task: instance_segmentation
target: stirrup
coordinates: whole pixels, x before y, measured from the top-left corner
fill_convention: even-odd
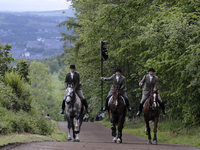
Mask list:
[[[139,116],[140,116],[141,112],[142,111],[138,111],[136,115]]]
[[[164,115],[168,113],[167,112],[166,110],[163,110],[163,113]]]
[[[105,106],[104,106],[102,110],[105,111],[109,108]]]
[[[131,106],[127,107],[128,111],[131,111],[133,109],[130,107]]]
[[[86,113],[90,113],[90,111],[88,107],[86,110]]]
[[[64,114],[64,110],[62,109],[61,108],[60,114]]]

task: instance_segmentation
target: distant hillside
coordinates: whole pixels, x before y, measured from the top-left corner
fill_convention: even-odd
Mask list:
[[[0,13],[9,13],[17,15],[31,15],[46,16],[56,16],[71,17],[75,17],[74,15],[75,11],[71,9],[67,9],[63,10],[59,10],[45,11],[32,11],[28,12],[30,11],[24,12],[8,12],[10,11],[2,12],[0,10]],[[63,15],[63,11],[65,12]]]
[[[38,12],[31,12],[29,13],[41,16],[64,16],[71,17],[75,17],[74,12],[75,14],[75,11],[71,9],[66,9],[66,10],[58,10],[52,11]],[[63,11],[65,12],[63,15]]]
[[[58,42],[61,38],[60,32],[66,32],[66,30],[62,28],[57,27],[58,24],[67,19],[67,17],[74,17],[72,10],[58,10],[60,11],[37,12],[0,12],[0,40],[3,43],[8,43],[12,45],[12,53],[14,53],[14,57],[19,58],[27,51],[29,51],[31,55],[30,57],[35,58],[34,55],[41,57],[39,58],[45,57],[49,57],[53,55],[62,54],[62,48],[63,42]],[[66,46],[70,46],[69,42]],[[67,13],[61,13],[64,11]],[[72,32],[68,32],[69,35]]]

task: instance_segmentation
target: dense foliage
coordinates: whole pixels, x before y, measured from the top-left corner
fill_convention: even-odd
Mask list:
[[[138,86],[138,83],[147,72],[148,68],[152,67],[156,69],[156,74],[159,78],[159,86],[160,94],[167,107],[169,114],[176,119],[184,120],[185,123],[194,125],[200,123],[200,103],[199,99],[200,91],[200,35],[200,8],[200,2],[192,0],[172,0],[168,1],[162,0],[136,0],[132,1],[128,0],[72,0],[72,6],[76,11],[76,18],[72,18],[60,24],[60,26],[66,26],[67,30],[75,29],[72,35],[63,33],[63,41],[69,40],[74,43],[73,48],[65,50],[65,55],[69,56],[65,63],[75,63],[81,75],[85,97],[90,100],[90,105],[96,112],[100,110],[100,43],[101,36],[107,42],[108,52],[111,60],[104,62],[104,76],[112,76],[116,67],[120,67],[127,79],[128,95],[131,103],[134,107],[133,113],[128,115],[131,117],[134,116],[141,97],[141,90]],[[104,98],[109,90],[111,83],[104,85]]]
[[[47,134],[51,134],[53,130],[50,121],[46,119],[42,113],[41,107],[36,102],[29,84],[29,71],[27,62],[23,59],[18,62],[16,67],[9,67],[10,61],[14,60],[9,53],[11,46],[7,44],[4,46],[0,44],[0,64],[1,68],[0,83],[0,121],[1,119],[0,126],[0,134],[19,133],[25,132],[29,133],[46,135]]]
[[[61,107],[62,98],[59,97],[58,98],[56,94],[55,96],[55,90],[57,90],[53,88],[56,86],[52,84],[52,75],[50,71],[52,69],[47,68],[44,63],[34,61],[34,62],[31,63],[30,68],[31,89],[32,92],[35,97],[36,101],[36,102],[46,114],[50,114],[51,118],[55,120],[63,120],[63,115],[61,115],[60,116],[59,111]],[[63,97],[64,93],[63,93],[62,97]],[[59,88],[61,88],[60,86]]]
[[[8,64],[12,62],[14,59],[9,53],[11,50],[11,45],[7,44],[5,45],[1,45],[1,40],[0,43],[0,59],[1,57],[0,62],[0,74],[3,75],[4,75],[6,71],[7,71],[9,67],[8,68]]]

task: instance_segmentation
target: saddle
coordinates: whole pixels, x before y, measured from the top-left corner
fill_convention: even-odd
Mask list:
[[[150,96],[150,94],[146,100],[145,100],[143,104],[143,109],[145,105]],[[158,107],[160,107],[160,105],[158,101],[157,102]]]
[[[120,95],[124,103],[124,105],[126,105],[125,98],[121,95]],[[109,108],[109,104],[111,100],[111,99],[113,96],[112,94],[109,98],[108,102],[108,106]]]

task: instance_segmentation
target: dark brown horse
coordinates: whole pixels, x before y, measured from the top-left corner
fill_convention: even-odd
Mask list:
[[[148,137],[149,141],[148,144],[152,144],[157,145],[157,134],[156,136],[157,130],[157,126],[160,112],[158,104],[158,89],[155,90],[154,91],[152,87],[151,91],[150,96],[146,102],[143,110],[145,122],[146,122],[146,135],[148,135]],[[150,121],[152,120],[154,123],[154,133],[153,144],[151,141],[151,136],[149,122]]]
[[[114,137],[112,142],[122,143],[122,131],[125,120],[126,114],[126,107],[123,99],[120,93],[120,87],[116,85],[116,87],[113,83],[114,92],[113,90],[113,97],[112,95],[109,101],[109,113],[111,125],[112,132],[112,136]],[[116,125],[118,125],[118,135],[116,135]]]

